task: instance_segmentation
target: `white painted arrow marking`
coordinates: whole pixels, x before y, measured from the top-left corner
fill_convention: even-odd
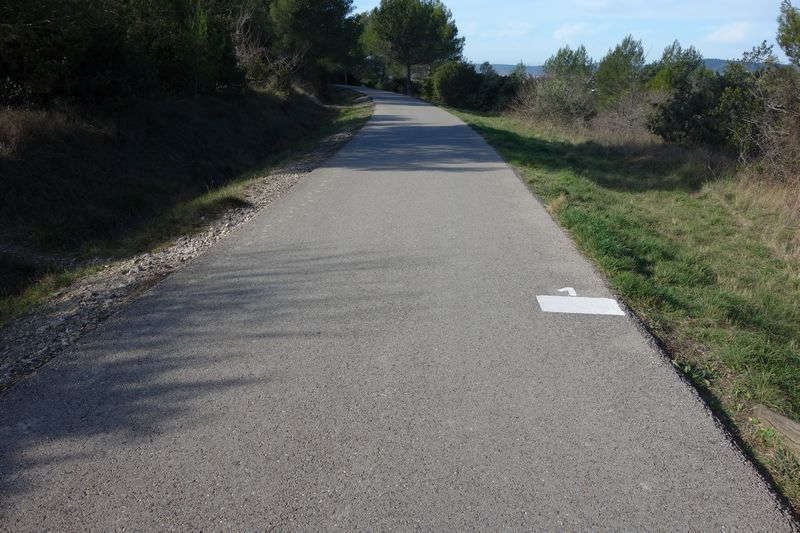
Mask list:
[[[537,300],[543,312],[554,313],[585,314],[625,316],[625,312],[620,307],[617,301],[609,298],[599,298],[577,297],[577,293],[573,287],[565,287],[557,292],[566,292],[570,296],[553,296],[549,295],[537,296]]]

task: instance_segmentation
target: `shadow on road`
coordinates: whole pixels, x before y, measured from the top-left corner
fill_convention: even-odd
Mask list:
[[[160,437],[225,419],[226,402],[234,390],[238,396],[268,387],[273,380],[290,372],[292,365],[263,349],[268,343],[353,336],[371,316],[390,306],[418,306],[418,294],[404,290],[401,283],[391,283],[394,271],[411,263],[425,265],[426,259],[388,256],[373,252],[341,254],[318,245],[252,250],[236,248],[207,256],[135,303],[121,315],[60,360],[0,396],[0,492],[4,498],[33,491],[39,481],[72,472],[72,463],[90,461],[102,468],[122,450],[130,454]],[[142,454],[143,468],[152,463]]]
[[[465,171],[479,172],[499,170],[505,164],[498,158],[487,163],[487,152],[492,155],[483,142],[468,126],[460,124],[442,126],[413,123],[403,124],[406,119],[397,120],[391,115],[377,115],[364,129],[365,134],[352,141],[347,150],[328,162],[328,166],[357,171],[400,171],[404,172],[427,171],[460,173]]]

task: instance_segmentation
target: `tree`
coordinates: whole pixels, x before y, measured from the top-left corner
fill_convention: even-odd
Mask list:
[[[494,68],[491,63],[487,61],[480,65],[479,70],[480,74],[489,77],[497,77],[498,75],[497,71]]]
[[[527,81],[530,77],[526,65],[521,60],[512,70],[509,76],[515,86],[519,86]]]
[[[800,10],[792,6],[790,0],[783,0],[781,7],[781,13],[778,19],[778,34],[777,38],[778,42],[792,63],[797,66],[800,66]]]
[[[311,77],[316,77],[320,71],[330,70],[346,61],[348,52],[352,49],[351,41],[356,38],[347,16],[352,9],[352,0],[273,0],[269,12],[275,39],[275,44],[285,56],[301,56],[307,68],[312,71],[305,73]]]
[[[538,115],[564,122],[571,122],[578,119],[587,120],[595,114],[595,107],[593,89],[593,79],[595,68],[594,63],[583,45],[574,50],[567,46],[559,49],[554,55],[547,59],[544,65],[544,77],[538,80],[535,87],[536,95],[535,111]]]
[[[433,83],[435,98],[446,105],[467,108],[476,106],[482,79],[481,75],[477,73],[473,65],[462,61],[451,61],[440,65],[433,73]]]
[[[544,63],[544,71],[546,75],[575,76],[579,76],[583,78],[590,77],[594,72],[595,66],[593,60],[589,56],[584,46],[580,46],[573,51],[568,45],[559,50]]]
[[[371,47],[371,51],[403,66],[406,74],[405,82],[407,95],[411,93],[411,71],[413,66],[460,58],[465,39],[458,37],[458,30],[451,13],[439,0],[382,0],[380,5],[372,12],[367,30],[370,34],[366,39]]]
[[[670,45],[666,47],[660,60],[655,64],[655,75],[649,82],[650,87],[658,89],[671,90],[690,83],[693,76],[699,71],[705,69],[702,56],[693,46],[683,49],[677,40]]]
[[[597,93],[601,104],[608,105],[616,101],[622,94],[631,90],[636,86],[640,78],[640,73],[644,65],[644,53],[641,41],[635,39],[629,34],[625,39],[606,55],[599,63],[595,77]]]

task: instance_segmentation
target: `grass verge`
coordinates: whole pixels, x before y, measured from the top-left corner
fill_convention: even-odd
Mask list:
[[[712,174],[709,154],[656,143],[634,144],[605,144],[545,130],[512,117],[455,112],[502,154],[541,199],[558,222],[569,231],[578,246],[607,277],[616,293],[635,311],[667,349],[676,365],[694,384],[768,473],[796,511],[800,510],[800,463],[777,434],[749,414],[754,404],[762,404],[796,421],[800,419],[800,255],[794,253],[798,227],[788,225],[780,211],[752,201],[752,193],[733,178]]]
[[[4,177],[0,201],[0,325],[47,301],[54,293],[95,269],[62,266],[89,262],[92,258],[120,259],[162,247],[178,236],[193,233],[225,212],[246,202],[241,193],[269,170],[313,149],[324,138],[341,131],[357,129],[371,116],[371,107],[357,104],[357,93],[332,89],[329,102],[324,106],[300,94],[287,97],[254,93],[227,98],[206,98],[165,102],[134,102],[121,109],[86,112],[77,110],[60,111],[0,110],[0,154],[0,172]],[[4,246],[23,253],[1,253]]]

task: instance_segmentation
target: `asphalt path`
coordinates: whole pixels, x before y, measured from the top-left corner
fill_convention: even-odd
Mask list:
[[[511,529],[790,530],[793,526],[768,487],[700,401],[627,316],[543,312],[536,298],[571,286],[580,297],[613,298],[603,281],[504,162],[467,126],[443,110],[393,94],[367,91],[376,101],[375,116],[352,142],[246,227],[151,291],[63,356],[0,397],[0,529],[9,530],[455,529]]]

